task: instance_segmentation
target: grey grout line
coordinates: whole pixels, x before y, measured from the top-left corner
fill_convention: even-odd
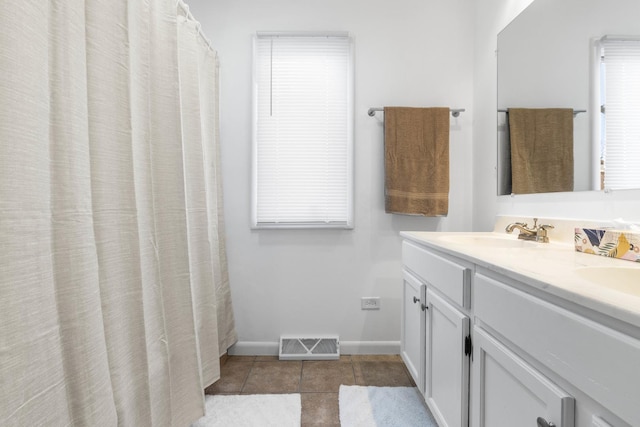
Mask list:
[[[246,376],[240,389],[239,394],[242,394],[244,391],[244,389],[254,367],[256,362],[256,361],[255,357],[251,363],[251,366]]]
[[[357,385],[358,381],[357,382],[357,377],[356,375],[354,362],[352,358],[351,359],[350,361],[353,375],[354,383],[354,385]]]
[[[300,368],[300,374],[298,384],[298,393],[301,393],[301,386],[303,377],[304,361],[301,361]]]

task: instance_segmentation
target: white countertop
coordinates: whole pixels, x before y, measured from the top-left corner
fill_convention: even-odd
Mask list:
[[[640,327],[640,263],[577,252],[572,244],[522,242],[522,247],[502,247],[498,245],[490,245],[462,243],[466,238],[483,237],[512,240],[513,245],[517,245],[517,236],[494,232],[457,233],[453,232],[400,232],[404,238],[465,260],[551,294],[635,326]],[[635,295],[607,288],[580,276],[576,271],[581,268],[590,266],[601,267],[616,267],[634,269],[638,273],[637,280],[633,280],[638,287],[638,291]]]

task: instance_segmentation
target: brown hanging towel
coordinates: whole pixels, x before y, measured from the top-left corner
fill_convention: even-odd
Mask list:
[[[543,108],[539,109],[509,108],[508,113],[511,153],[512,177],[512,193],[520,194],[573,191],[574,171],[573,148],[573,109],[567,108]]]
[[[422,108],[398,107],[384,107],[385,136],[385,212],[390,213],[430,216],[446,216],[448,212],[449,172],[449,119],[450,109],[446,107]]]

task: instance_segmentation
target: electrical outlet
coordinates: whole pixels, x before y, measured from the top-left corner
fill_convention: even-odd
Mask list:
[[[380,308],[380,297],[364,297],[362,298],[361,299],[361,309],[364,310],[379,310]]]

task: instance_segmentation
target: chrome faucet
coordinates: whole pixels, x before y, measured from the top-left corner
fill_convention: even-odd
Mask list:
[[[518,229],[519,231],[518,239],[527,240],[545,243],[549,243],[549,238],[547,234],[547,230],[554,228],[552,225],[537,225],[538,218],[534,218],[534,224],[532,228],[528,228],[528,224],[519,222],[509,224],[504,230],[508,233],[512,233],[514,229]]]

